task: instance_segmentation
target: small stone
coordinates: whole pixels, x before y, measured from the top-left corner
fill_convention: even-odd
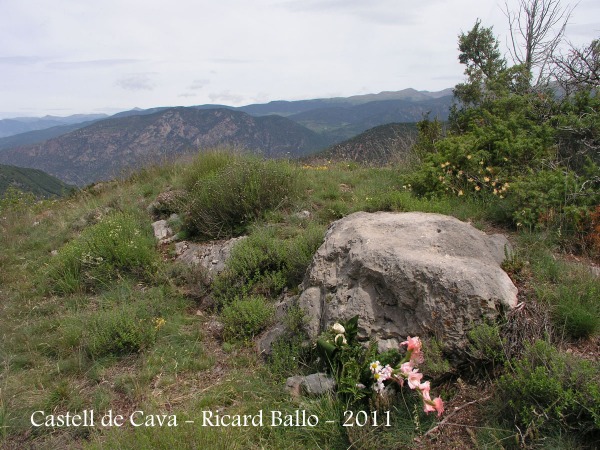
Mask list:
[[[335,387],[335,381],[325,373],[317,373],[306,376],[302,381],[301,386],[304,393],[310,396],[317,396],[333,392]]]
[[[153,222],[152,225],[154,231],[154,235],[156,239],[160,240],[167,239],[173,235],[173,231],[168,225],[167,220],[158,220],[160,221]]]
[[[295,214],[295,217],[299,219],[307,219],[311,217],[311,213],[307,210],[303,210]]]
[[[286,379],[286,388],[290,394],[294,398],[299,398],[301,395],[301,385],[305,377],[301,376],[293,376]]]

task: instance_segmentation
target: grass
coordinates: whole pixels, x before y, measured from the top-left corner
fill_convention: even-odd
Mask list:
[[[145,169],[122,181],[89,188],[61,201],[44,201],[3,210],[0,219],[0,444],[11,447],[23,442],[34,448],[320,448],[408,448],[435,423],[422,413],[413,396],[399,396],[389,406],[394,419],[391,427],[341,427],[347,405],[335,397],[292,399],[284,389],[285,376],[316,371],[319,365],[311,347],[303,344],[302,315],[292,309],[284,320],[288,328],[267,364],[248,345],[273,317],[273,303],[284,293],[295,294],[330,222],[356,211],[421,211],[452,215],[484,229],[502,224],[502,204],[456,198],[417,198],[405,182],[406,169],[361,167],[355,164],[330,164],[313,168],[285,162],[268,162],[217,152],[194,159]],[[598,338],[598,281],[579,265],[559,257],[552,240],[538,233],[512,232],[516,250],[509,271],[519,284],[523,301],[540,303],[550,309],[557,334],[544,364],[561,383],[567,403],[571,397],[596,412],[568,386],[579,383],[593,399],[593,385],[566,377],[581,372],[592,381],[597,366],[563,360],[557,346],[561,342],[574,345]],[[245,233],[249,236],[234,248],[227,270],[210,284],[201,272],[176,266],[169,249],[158,250],[150,234],[150,220],[145,208],[166,189],[185,189],[195,201],[181,206],[179,227],[205,238]],[[121,427],[85,429],[32,429],[29,418],[32,411],[80,411],[91,408],[102,414],[108,411],[125,414],[137,410],[178,416],[179,427]],[[505,374],[505,386],[528,387],[522,399],[533,392],[528,383],[551,382],[525,370],[532,365],[531,354],[506,360],[502,353],[501,327],[491,324],[473,333],[472,359],[486,366],[477,376],[500,387],[498,374]],[[304,410],[323,419],[319,427],[288,427],[210,428],[198,423],[205,410],[217,410],[231,414]],[[482,426],[502,428],[506,433],[482,433],[477,436],[482,446],[505,445],[527,421],[512,422],[506,417],[520,417],[522,406],[511,412],[481,416]],[[541,435],[527,437],[529,443],[552,442],[581,445],[576,424],[570,420],[568,428],[538,426]],[[435,341],[423,371],[447,378],[450,368]],[[221,319],[227,329],[225,344],[209,331],[208,322]],[[198,300],[210,292],[221,311],[199,311]],[[210,226],[218,224],[219,233],[201,231],[199,217],[210,217]],[[449,399],[458,389],[451,382],[440,387]],[[237,204],[241,192],[249,195]]]

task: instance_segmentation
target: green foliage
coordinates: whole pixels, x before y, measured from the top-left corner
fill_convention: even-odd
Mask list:
[[[93,360],[108,356],[120,356],[137,353],[148,348],[156,341],[157,323],[145,315],[143,309],[123,307],[112,310],[104,311],[90,319],[87,324],[89,328],[85,332],[83,340],[85,350]]]
[[[358,315],[339,323],[345,330],[344,334],[339,334],[332,328],[323,333],[317,341],[317,349],[326,363],[330,372],[336,380],[337,393],[351,405],[359,402],[367,397],[368,391],[359,385],[367,386],[371,385],[371,374],[369,370],[369,364],[376,355],[376,347],[374,342],[367,351],[357,340],[358,326]]]
[[[221,316],[224,326],[224,338],[227,340],[250,340],[266,328],[272,321],[274,314],[274,308],[265,297],[258,296],[236,298],[222,309]]]
[[[528,229],[538,228],[555,230],[560,234],[571,236],[581,235],[586,229],[591,209],[600,201],[600,185],[591,179],[577,176],[577,174],[565,168],[563,169],[544,169],[536,171],[531,170],[529,175],[525,175],[513,184],[512,194],[509,199],[514,209],[513,217],[518,226],[522,226]]]
[[[461,53],[459,59],[466,67],[467,83],[457,86],[455,93],[462,103],[452,114],[450,132],[446,137],[432,144],[421,166],[408,179],[417,195],[430,197],[447,195],[473,197],[495,202],[503,208],[497,219],[528,229],[549,229],[573,242],[577,250],[589,248],[586,237],[594,226],[591,217],[593,209],[600,201],[600,171],[597,158],[600,139],[600,99],[589,90],[582,90],[564,99],[556,99],[552,91],[540,89],[534,92],[524,88],[529,84],[520,66],[506,67],[497,50],[497,42],[489,29],[481,28],[479,21],[469,33],[460,36],[459,45]]]
[[[283,161],[264,160],[250,156],[236,158],[219,169],[219,164],[226,162],[222,160],[208,166],[200,166],[201,178],[189,188],[189,203],[186,218],[186,226],[189,232],[208,238],[221,238],[242,234],[254,221],[263,217],[269,211],[289,206],[299,194],[300,184],[298,169],[291,164]]]
[[[437,117],[432,121],[429,118],[429,113],[427,113],[422,120],[417,123],[417,142],[413,147],[413,151],[420,160],[424,159],[427,154],[436,152],[435,143],[443,137],[443,133],[442,124]]]
[[[198,154],[186,168],[183,179],[183,184],[188,192],[193,192],[197,184],[202,182],[207,177],[213,175],[232,163],[238,158],[233,151],[226,151],[213,150],[209,151],[204,151]]]
[[[588,279],[580,279],[574,282],[572,281],[558,286],[546,295],[546,299],[550,304],[554,306],[553,313],[554,322],[560,330],[564,330],[569,337],[576,339],[589,337],[597,334],[600,330],[600,304],[597,302],[600,297],[600,283],[591,276],[587,276]]]
[[[284,332],[272,345],[272,351],[268,360],[269,370],[275,376],[283,378],[290,376],[296,375],[306,370],[311,358],[311,350],[306,344],[308,341],[308,336],[305,330],[306,318],[304,310],[296,305],[292,305],[287,311],[283,318]]]
[[[478,372],[482,372],[488,375],[493,375],[494,370],[499,367],[505,362],[504,343],[500,335],[500,329],[498,325],[492,324],[482,323],[468,332],[469,344],[467,352],[473,369]]]
[[[70,193],[75,190],[74,186],[67,185],[58,179],[38,169],[25,168],[0,164],[0,196],[4,196],[8,190],[14,189],[28,193],[35,197],[42,197],[46,198],[53,197],[59,197]]]
[[[459,35],[459,59],[460,63],[465,65],[465,74],[468,78],[468,83],[458,84],[454,90],[455,97],[466,105],[474,105],[478,104],[483,100],[486,89],[487,82],[494,79],[500,71],[505,69],[506,63],[501,54],[497,38],[494,36],[492,28],[481,27],[481,22],[478,20],[470,31]]]
[[[600,166],[600,96],[588,90],[580,90],[564,100],[560,105],[560,113],[553,118],[554,124],[557,130],[558,156],[568,168],[579,174],[592,162]]]
[[[295,288],[302,279],[315,251],[321,243],[323,238],[323,228],[315,225],[309,225],[295,236],[287,238],[277,235],[276,229],[272,227],[264,227],[255,229],[249,237],[236,244],[232,251],[225,270],[214,280],[213,289],[215,296],[222,301],[226,302],[232,298],[254,293],[273,297],[279,294],[284,287]]]
[[[0,199],[0,213],[4,213],[9,211],[20,212],[27,210],[29,208],[35,203],[36,199],[35,195],[31,192],[24,192],[13,186],[8,186]]]
[[[594,363],[561,353],[545,341],[538,341],[527,348],[522,358],[512,363],[512,370],[500,378],[498,386],[504,409],[502,413],[507,420],[511,420],[526,434],[553,431],[571,432],[576,433],[584,439],[597,439],[600,426],[600,367],[597,362]]]
[[[54,350],[58,356],[68,356],[80,350],[85,356],[93,360],[111,356],[117,357],[141,352],[153,346],[157,337],[168,321],[163,317],[172,315],[173,311],[182,306],[181,302],[172,298],[166,290],[161,288],[151,288],[142,293],[130,284],[122,282],[99,297],[98,304],[93,312],[85,310],[67,317],[60,324]]]
[[[76,238],[66,244],[52,261],[46,275],[52,292],[64,294],[85,290],[93,291],[125,275],[133,275],[141,279],[150,277],[157,267],[158,259],[153,236],[147,226],[141,226],[139,219],[128,213],[118,212],[104,218],[98,223],[87,228]]]

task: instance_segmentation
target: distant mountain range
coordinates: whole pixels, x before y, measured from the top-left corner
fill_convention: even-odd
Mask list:
[[[46,197],[61,196],[73,190],[75,186],[70,186],[40,170],[24,168],[7,165],[0,165],[0,198],[10,186],[12,186],[24,192],[31,192],[39,197]]]
[[[0,120],[0,138],[37,130],[41,130],[57,126],[79,124],[79,123],[102,119],[108,117],[106,114],[77,114],[65,117],[47,116],[39,118],[35,117],[20,117]]]
[[[81,186],[97,181],[116,177],[125,171],[182,154],[216,146],[237,146],[271,157],[298,158],[327,148],[380,125],[400,122],[413,123],[418,121],[427,113],[442,120],[447,119],[452,99],[452,90],[433,92],[406,89],[402,91],[339,98],[290,101],[280,101],[236,107],[221,105],[201,105],[189,107],[160,107],[143,110],[135,109],[116,114],[108,118],[82,115],[59,118],[49,116],[37,120],[5,119],[4,124],[16,122],[39,128],[19,134],[0,138],[0,163],[41,169],[69,183]],[[62,124],[54,126],[56,119],[62,119]],[[49,127],[39,130],[43,123]]]
[[[218,146],[236,146],[259,152],[267,157],[297,157],[322,148],[326,145],[322,137],[290,120],[279,116],[254,117],[242,112],[225,109],[202,110],[193,108],[176,107],[149,114],[107,119],[38,144],[0,151],[0,162],[41,169],[71,184],[82,186],[95,181],[115,178],[127,171],[146,164],[172,158],[178,155]]]

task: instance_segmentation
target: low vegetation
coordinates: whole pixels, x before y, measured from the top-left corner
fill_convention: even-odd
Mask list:
[[[408,183],[413,172],[405,168],[368,168],[346,162],[304,167],[287,162],[263,162],[252,157],[220,152],[199,155],[196,160],[149,168],[124,181],[87,189],[67,200],[19,203],[3,210],[1,316],[3,364],[0,381],[0,431],[8,446],[27,438],[32,446],[49,447],[66,446],[138,448],[140,441],[191,449],[217,440],[225,447],[305,448],[315,444],[330,448],[390,446],[409,446],[436,424],[435,418],[424,414],[417,395],[398,396],[382,410],[368,402],[370,396],[354,386],[370,378],[359,368],[373,359],[385,364],[397,364],[399,356],[343,350],[338,395],[298,403],[284,390],[286,376],[333,370],[305,340],[302,311],[294,308],[276,320],[287,327],[266,363],[253,350],[252,339],[274,321],[274,303],[285,292],[294,294],[331,221],[358,210],[429,211],[454,215],[484,229],[498,222],[500,198],[467,196],[416,196]],[[472,330],[468,368],[453,369],[433,339],[424,341],[425,362],[422,366],[436,392],[450,405],[461,390],[452,380],[462,376],[462,383],[491,385],[493,394],[481,402],[479,445],[492,448],[534,444],[547,439],[581,449],[598,439],[597,389],[600,371],[597,361],[565,350],[597,342],[600,316],[597,305],[598,279],[583,265],[563,255],[565,240],[546,230],[508,229],[516,247],[504,265],[520,288],[522,302],[542,305],[550,325],[524,340],[510,327],[520,314],[504,323],[491,323]],[[266,189],[262,195],[274,194],[267,207],[231,227],[226,236],[245,231],[248,237],[236,244],[225,271],[210,282],[206,276],[172,262],[166,247],[161,254],[152,238],[146,206],[167,187],[181,189],[192,195],[205,180],[229,177],[244,166],[267,176],[265,166],[275,175],[264,183],[285,183],[286,195],[275,189]],[[138,410],[176,414],[179,427],[31,428],[31,411],[71,412],[87,410],[128,414]],[[336,422],[313,428],[213,428],[182,424],[183,420],[200,418],[203,411],[225,410],[231,414],[257,414],[259,410],[292,412],[299,408]],[[391,427],[341,427],[348,411],[391,411]],[[198,211],[197,204],[180,202],[178,231],[205,240],[210,236],[197,233],[192,216]],[[198,310],[197,302],[207,295],[213,297],[213,310]],[[215,317],[224,325],[218,336],[210,329]],[[230,194],[231,184],[222,183],[220,195]]]
[[[93,185],[61,201],[41,200],[11,190],[0,202],[0,442],[7,448],[363,448],[593,448],[600,443],[599,282],[596,264],[600,255],[599,100],[595,86],[566,79],[571,88],[562,96],[532,82],[531,67],[509,66],[500,54],[492,32],[478,24],[458,40],[468,81],[456,87],[458,102],[447,125],[425,119],[417,125],[418,137],[406,164],[369,167],[346,161],[303,164],[282,160],[270,161],[230,151],[201,151],[193,161],[179,161],[147,168],[125,180]],[[421,341],[407,340],[406,348],[380,354],[374,341],[366,348],[354,340],[358,324],[350,320],[323,334],[317,343],[307,341],[301,309],[276,312],[275,303],[295,293],[330,223],[355,211],[420,211],[450,214],[481,229],[508,234],[515,248],[506,254],[504,268],[519,288],[519,305],[499,321],[472,328],[464,364],[449,361],[434,338],[423,339],[423,370],[428,384],[385,390],[382,383],[392,369],[410,376],[402,362],[420,363]],[[167,189],[180,192],[168,211],[180,215],[170,222],[180,237],[203,241],[246,235],[233,249],[225,270],[213,278],[198,267],[183,267],[174,260],[174,243],[158,247],[151,233],[148,205]],[[297,410],[319,417],[319,426],[259,427],[203,426],[204,413],[257,416],[261,412],[294,416]],[[144,425],[74,427],[32,426],[31,414],[44,422],[49,414],[81,413],[94,409],[97,421],[108,415],[136,416]],[[328,371],[337,381],[337,392],[315,398],[290,396],[285,387],[286,376]],[[285,327],[267,359],[256,353],[253,339],[274,322]],[[444,398],[447,423],[422,410],[441,412]],[[177,426],[157,426],[160,421],[177,422]]]

